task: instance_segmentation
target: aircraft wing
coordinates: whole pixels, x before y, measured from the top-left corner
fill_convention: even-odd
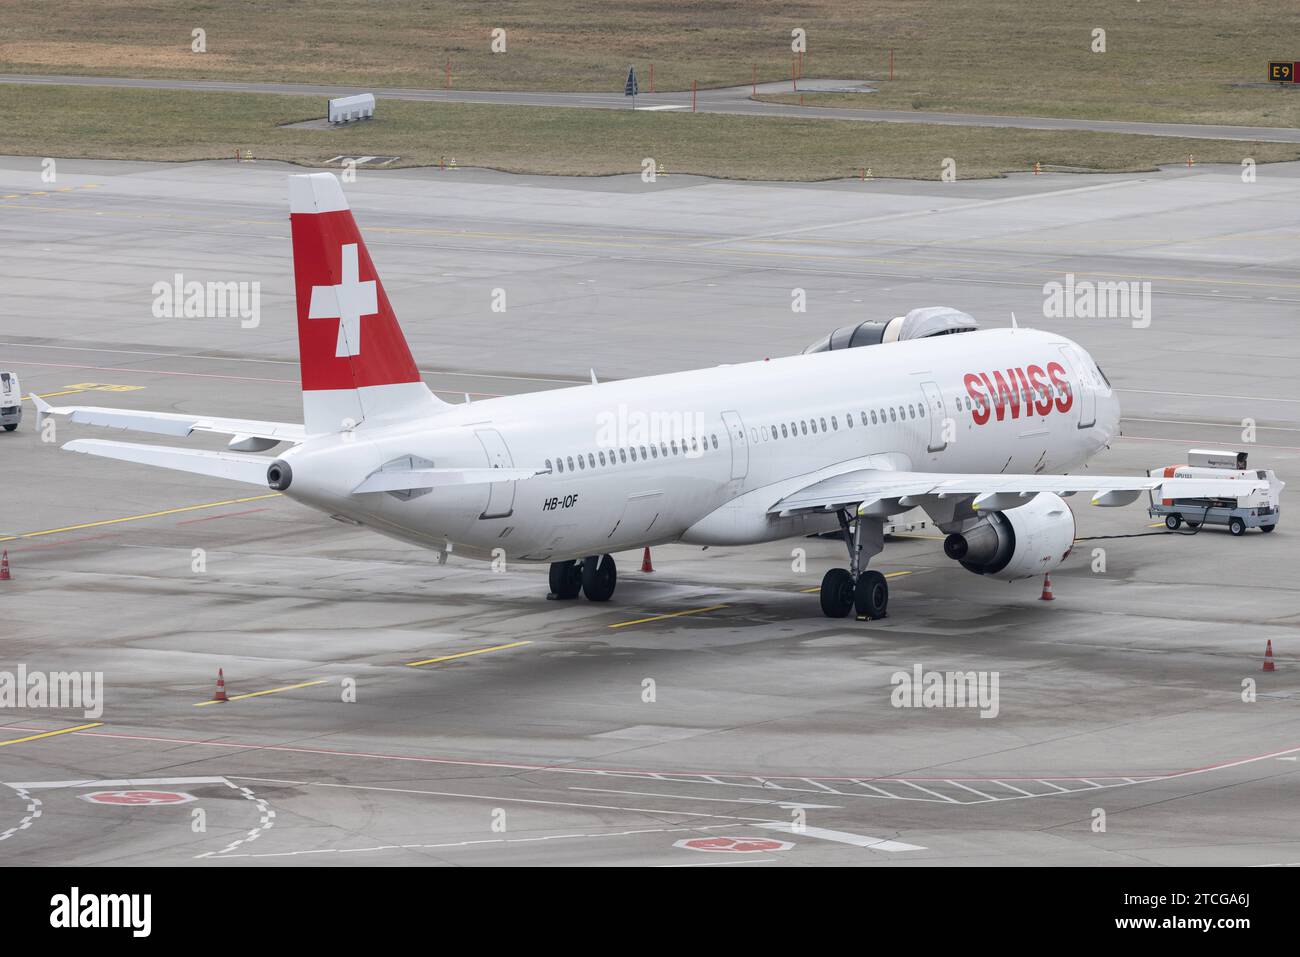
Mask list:
[[[203,416],[184,413],[154,412],[90,406],[51,406],[33,393],[32,399],[37,408],[40,421],[47,415],[65,416],[74,422],[105,427],[175,436],[187,436],[195,432],[206,432],[233,436],[229,447],[242,451],[262,451],[282,442],[301,443],[305,438],[305,427],[300,424]]]
[[[1026,503],[1040,493],[1049,492],[1068,497],[1081,492],[1090,493],[1091,504],[1106,507],[1130,504],[1144,491],[1153,491],[1161,498],[1238,498],[1269,487],[1266,479],[1186,479],[1140,476],[981,474],[932,473],[861,468],[827,478],[785,495],[768,509],[769,513],[784,516],[803,512],[828,511],[853,507],[859,515],[890,515],[929,502],[946,499],[970,499],[974,509],[1006,510]]]

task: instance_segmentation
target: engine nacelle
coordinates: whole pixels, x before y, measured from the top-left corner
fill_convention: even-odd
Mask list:
[[[1059,566],[1071,551],[1075,533],[1075,524],[1072,512],[1061,497],[1053,493],[1041,493],[1026,504],[1009,510],[991,512],[966,531],[949,535],[944,542],[944,553],[972,572],[1008,581],[1041,575]]]

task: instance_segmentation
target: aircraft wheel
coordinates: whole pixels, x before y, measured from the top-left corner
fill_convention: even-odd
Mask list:
[[[820,601],[823,612],[828,618],[845,618],[853,610],[855,586],[852,576],[847,569],[837,568],[828,571],[823,578],[820,591]]]
[[[550,598],[562,600],[569,600],[577,598],[582,586],[582,565],[574,561],[563,561],[551,563],[549,574]]]
[[[589,556],[583,560],[581,567],[581,579],[582,589],[586,597],[592,602],[605,602],[611,598],[616,587],[617,575],[614,559],[609,554],[601,556]]]
[[[1182,525],[1182,519],[1180,515],[1176,514],[1168,514],[1165,519],[1165,524],[1168,529],[1172,530],[1176,530]]]
[[[886,618],[889,595],[888,582],[879,571],[869,570],[862,573],[856,585],[854,593],[854,606],[858,616],[871,620],[876,620]]]

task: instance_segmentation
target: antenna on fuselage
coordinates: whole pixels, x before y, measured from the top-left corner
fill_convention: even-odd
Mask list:
[[[1015,315],[1014,310],[1011,313],[1011,327],[1013,331],[1019,328]]]
[[[599,385],[597,378],[594,368],[590,368],[591,382],[592,385]]]

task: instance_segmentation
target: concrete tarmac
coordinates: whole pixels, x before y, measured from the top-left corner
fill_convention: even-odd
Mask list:
[[[991,583],[949,562],[931,530],[892,540],[874,565],[891,576],[890,618],[876,623],[824,619],[814,593],[825,569],[843,564],[842,545],[814,538],[743,549],[659,547],[647,575],[634,554],[619,554],[620,588],[610,604],[546,602],[546,568],[448,561],[345,525],[258,489],[61,452],[70,438],[124,436],[60,421],[55,441],[42,441],[30,403],[19,431],[1,434],[0,546],[9,550],[13,580],[0,582],[0,670],[103,672],[104,710],[0,707],[0,862],[11,864],[548,864],[581,865],[1288,864],[1300,862],[1299,604],[1287,514],[1273,535],[1168,534],[1137,505],[1097,510],[1074,498],[1079,540],[1043,603],[1038,582]],[[793,353],[837,326],[942,302],[982,321],[1058,329],[1084,344],[1121,393],[1124,433],[1094,464],[1109,474],[1183,462],[1190,447],[1243,448],[1287,479],[1300,471],[1297,208],[1300,164],[1265,166],[1246,184],[1235,166],[1116,176],[1024,176],[948,184],[886,181],[795,185],[622,177],[588,180],[429,170],[363,171],[345,189],[427,382],[450,402],[621,377]],[[40,158],[0,157],[0,288],[5,289],[0,365],[51,401],[298,421],[300,416],[284,164],[59,162],[56,183],[42,183]],[[184,280],[260,282],[259,320],[154,318],[154,283]],[[997,674],[998,709],[894,707],[892,678],[915,668]],[[1045,283],[1149,282],[1150,319],[1045,317]],[[220,667],[233,701],[207,705]],[[791,312],[793,289],[807,291],[807,313]],[[492,312],[493,289],[507,290],[507,312]],[[1260,671],[1271,639],[1278,670]],[[217,449],[219,440],[160,440]]]

